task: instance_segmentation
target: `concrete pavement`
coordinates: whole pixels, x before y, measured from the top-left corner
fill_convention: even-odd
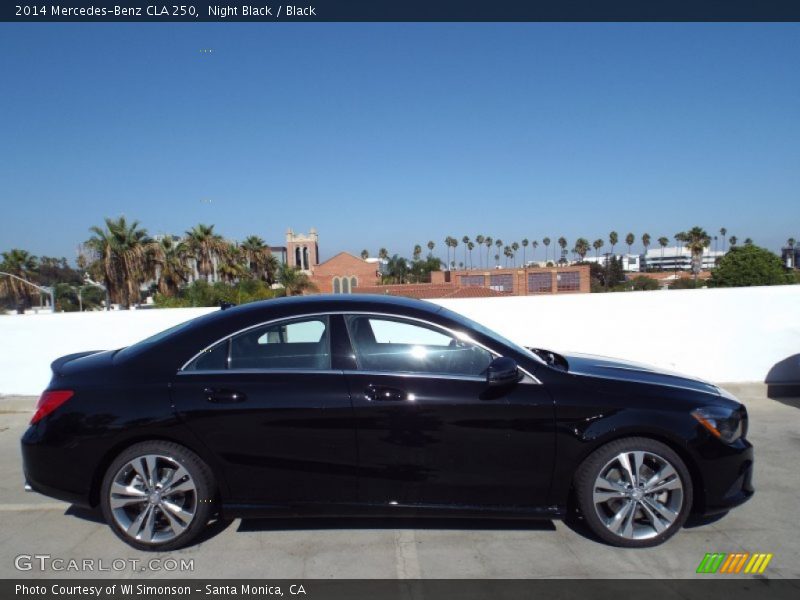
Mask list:
[[[162,555],[139,552],[123,544],[97,516],[23,490],[18,441],[28,421],[35,399],[0,397],[0,518],[3,534],[0,543],[0,577],[157,577],[180,576],[196,578],[487,578],[570,577],[607,578],[628,577],[691,578],[706,552],[767,552],[775,554],[763,578],[800,578],[800,541],[797,512],[800,475],[797,459],[800,448],[800,399],[770,400],[763,384],[725,386],[747,404],[751,419],[749,437],[756,447],[755,498],[717,522],[685,529],[664,545],[653,549],[626,550],[609,547],[588,539],[561,522],[446,520],[238,520],[213,526],[204,542],[178,552]],[[95,571],[39,570],[38,561],[94,560]],[[165,571],[164,559],[192,561],[193,569],[181,572]],[[30,571],[18,571],[14,565],[21,560],[22,565],[33,563]],[[126,567],[118,571],[111,568],[114,559]],[[109,571],[98,572],[100,561]],[[50,555],[49,559],[36,559],[34,555]],[[147,564],[153,558],[163,563]]]

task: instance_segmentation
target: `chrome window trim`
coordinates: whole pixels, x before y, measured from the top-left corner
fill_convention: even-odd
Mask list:
[[[336,315],[364,315],[419,322],[439,330],[446,332],[452,336],[469,342],[489,352],[495,358],[503,355],[490,347],[475,340],[463,331],[455,330],[437,323],[421,318],[376,311],[350,311],[324,311],[276,318],[246,327],[229,334],[213,342],[194,355],[180,367],[178,374],[207,373],[270,372],[270,373],[283,372],[295,373],[304,371],[304,369],[278,369],[248,370],[234,369],[207,371],[185,371],[187,367],[201,355],[217,345],[236,336],[251,330],[283,321],[288,321],[307,318]],[[305,369],[308,372],[327,372],[361,374],[368,373],[376,375],[388,375],[429,376],[437,378],[446,378],[451,376],[419,372],[371,371],[363,371],[313,370]],[[540,380],[522,366],[518,368],[536,384],[541,384]],[[474,377],[451,375],[456,378]],[[483,381],[485,378],[477,378]]]

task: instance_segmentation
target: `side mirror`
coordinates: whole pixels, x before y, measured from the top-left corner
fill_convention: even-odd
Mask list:
[[[502,386],[518,382],[521,378],[521,374],[515,360],[508,357],[498,357],[493,360],[488,367],[487,372],[487,384],[490,386]]]

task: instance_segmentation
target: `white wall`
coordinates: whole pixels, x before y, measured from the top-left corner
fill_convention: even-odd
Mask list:
[[[800,352],[800,285],[751,288],[684,290],[451,300],[435,301],[478,321],[519,343],[564,351],[577,351],[626,358],[720,382],[763,381],[771,366]],[[0,394],[39,394],[50,380],[49,362],[62,355],[83,350],[118,348],[180,322],[217,309],[150,309],[135,311],[0,316]]]

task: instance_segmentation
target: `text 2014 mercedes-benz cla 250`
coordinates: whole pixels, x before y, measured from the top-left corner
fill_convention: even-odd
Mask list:
[[[264,517],[280,515],[468,516],[554,519],[576,514],[606,543],[630,547],[653,546],[676,534],[690,514],[707,515],[726,511],[751,497],[753,449],[746,439],[748,418],[744,406],[715,385],[633,364],[584,355],[566,355],[520,347],[478,324],[432,303],[379,296],[337,295],[273,300],[217,311],[120,350],[69,355],[52,363],[53,377],[22,440],[25,477],[33,490],[80,505],[99,506],[115,534],[137,549],[169,550],[194,541],[212,517]]]

